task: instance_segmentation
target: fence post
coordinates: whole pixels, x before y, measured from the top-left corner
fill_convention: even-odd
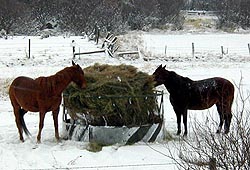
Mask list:
[[[221,48],[222,57],[223,59],[224,50],[222,45]]]
[[[99,40],[100,32],[100,27],[98,26],[96,26],[95,30],[96,28],[95,39],[96,44],[98,44]]]
[[[165,45],[165,57],[167,53],[167,45]]]
[[[209,163],[209,170],[216,170],[217,169],[216,166],[216,158],[212,158],[214,157],[210,158]]]
[[[29,50],[28,55],[29,60],[31,57],[31,40],[29,38],[29,47],[28,52]]]
[[[194,50],[194,43],[192,43],[192,55],[194,59],[195,48]]]
[[[72,40],[71,44],[73,51],[73,60],[75,57],[75,42],[76,41]]]
[[[248,42],[248,47],[249,53],[250,55],[250,44]]]

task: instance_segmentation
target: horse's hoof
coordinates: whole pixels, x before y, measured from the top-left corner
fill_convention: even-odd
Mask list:
[[[222,132],[219,130],[217,130],[216,133],[219,134]]]
[[[178,135],[178,137],[181,133],[179,130],[176,135]]]
[[[228,134],[229,132],[229,130],[225,130],[224,134]]]
[[[24,138],[22,137],[19,138],[21,142],[24,142]]]
[[[56,142],[59,143],[63,142],[62,141],[62,139],[60,138],[57,139],[56,137]]]

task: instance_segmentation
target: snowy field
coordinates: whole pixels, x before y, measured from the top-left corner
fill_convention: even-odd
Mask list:
[[[40,39],[40,37],[10,37],[8,40],[0,39],[0,139],[0,169],[52,169],[93,169],[104,170],[108,169],[131,170],[143,169],[146,170],[155,169],[160,170],[171,169],[175,169],[175,164],[165,155],[169,155],[168,150],[172,146],[171,142],[148,143],[148,144],[140,142],[131,146],[121,146],[117,145],[104,147],[100,152],[94,153],[87,150],[88,143],[63,140],[59,143],[55,142],[54,133],[53,120],[50,113],[47,114],[42,135],[42,144],[36,144],[36,137],[38,130],[38,124],[39,118],[37,113],[27,113],[24,118],[33,137],[29,138],[25,137],[25,143],[20,143],[11,104],[7,94],[8,86],[13,79],[18,76],[27,76],[31,77],[46,76],[53,74],[67,66],[71,66],[72,54],[72,40],[76,41],[76,52],[95,50],[102,45],[96,45],[92,42],[82,37],[52,37],[45,39]],[[137,37],[136,32],[131,35],[132,38],[141,39],[139,45],[142,54],[141,58],[129,60],[125,58],[112,58],[104,54],[97,54],[77,56],[74,61],[84,68],[95,63],[108,64],[127,64],[136,66],[140,70],[152,74],[159,64],[166,64],[166,68],[174,71],[181,75],[197,80],[216,76],[220,76],[228,79],[236,85],[242,84],[244,95],[249,94],[250,86],[250,55],[248,49],[248,45],[250,38],[250,34],[211,34],[207,33],[199,34],[184,34],[144,33],[139,32]],[[157,89],[164,90],[165,94],[164,107],[165,105],[165,127],[174,137],[176,132],[176,119],[175,114],[168,100],[168,93],[162,85]],[[205,110],[201,111],[188,111],[188,125],[190,126],[195,118],[201,121],[209,114],[217,121],[218,115],[214,106],[209,111]],[[31,39],[31,58],[28,60],[28,39]],[[195,46],[195,52],[193,57],[191,45],[193,42]],[[222,45],[227,51],[222,57],[221,50]],[[192,134],[192,129],[188,128],[190,133],[188,136]],[[149,61],[142,60],[142,58],[149,59]],[[62,108],[59,116],[62,117]],[[62,129],[59,134],[63,136]],[[235,110],[235,103],[232,110]],[[61,124],[63,119],[59,119]],[[236,90],[235,95],[239,92]]]

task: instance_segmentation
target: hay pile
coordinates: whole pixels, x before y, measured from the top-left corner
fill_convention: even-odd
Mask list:
[[[67,89],[64,92],[65,107],[69,110],[71,118],[75,119],[79,119],[79,113],[84,114],[84,117],[88,119],[89,124],[101,126],[103,125],[116,126],[124,126],[122,125],[131,126],[145,124],[154,122],[157,123],[161,121],[159,116],[155,115],[158,108],[157,100],[153,90],[154,84],[153,78],[147,74],[139,71],[135,67],[128,65],[122,65],[116,66],[95,64],[94,66],[91,66],[84,69],[85,77],[87,84],[87,89],[83,90],[78,89],[74,84],[69,85]]]

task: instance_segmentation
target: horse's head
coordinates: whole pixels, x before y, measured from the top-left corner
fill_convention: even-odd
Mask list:
[[[165,80],[165,71],[166,73],[165,67],[167,66],[162,67],[162,65],[160,65],[155,71],[153,74],[155,83],[155,87],[156,86],[164,84]]]
[[[77,84],[80,88],[85,89],[87,85],[86,81],[84,77],[84,73],[82,69],[78,64],[76,65],[73,60],[72,63],[73,66],[72,66],[74,69],[74,73],[72,81]]]

